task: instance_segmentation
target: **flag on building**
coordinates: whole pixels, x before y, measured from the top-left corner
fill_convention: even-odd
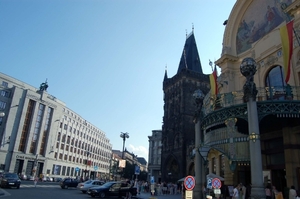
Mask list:
[[[213,95],[217,95],[218,91],[217,82],[217,73],[216,64],[215,67],[211,75],[209,76],[210,78],[211,94]]]
[[[293,51],[293,21],[291,21],[287,23],[287,24],[280,28],[280,34],[282,43],[283,59],[283,65],[285,82],[288,83],[288,82],[290,78],[291,64],[291,59]]]

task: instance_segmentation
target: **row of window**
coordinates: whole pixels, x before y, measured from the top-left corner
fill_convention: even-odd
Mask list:
[[[109,165],[107,165],[100,163],[96,164],[98,163],[91,161],[93,160],[89,160],[82,158],[69,155],[71,156],[69,156],[66,154],[59,153],[59,155],[56,151],[54,155],[54,156],[57,160],[57,158],[60,160],[68,161],[79,164],[83,164],[91,166],[91,165],[96,166],[100,167],[98,168],[108,169],[109,167]],[[107,160],[106,162],[108,162]]]

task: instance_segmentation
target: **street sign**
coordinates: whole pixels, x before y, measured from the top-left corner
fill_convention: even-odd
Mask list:
[[[98,170],[98,166],[94,166],[94,170],[97,171]]]
[[[221,189],[214,189],[214,194],[221,194]]]
[[[150,181],[151,184],[154,184],[155,183],[154,176],[151,176]]]
[[[187,190],[185,192],[185,199],[192,199],[193,197],[193,191]]]
[[[216,189],[220,189],[221,187],[221,182],[218,178],[214,178],[213,180],[212,178],[212,187]]]
[[[208,189],[212,189],[212,178],[207,178],[207,187]]]
[[[135,175],[139,175],[140,173],[140,168],[137,164],[135,167]]]
[[[193,176],[187,176],[184,181],[184,185],[186,189],[187,190],[193,190],[195,186],[195,180]]]
[[[75,169],[76,172],[80,170],[79,166],[78,168],[77,166]]]

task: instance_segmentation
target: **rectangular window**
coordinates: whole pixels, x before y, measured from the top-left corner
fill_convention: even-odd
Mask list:
[[[2,81],[2,86],[6,88],[8,88],[8,82]]]
[[[0,109],[5,109],[6,105],[6,102],[2,101],[0,101]]]
[[[212,173],[216,174],[216,160],[214,156],[212,159],[212,165],[211,163],[212,169]]]
[[[66,171],[66,166],[63,166],[62,171],[62,175],[65,175]]]
[[[9,98],[10,96],[10,92],[5,90],[1,90],[0,95],[1,96]]]

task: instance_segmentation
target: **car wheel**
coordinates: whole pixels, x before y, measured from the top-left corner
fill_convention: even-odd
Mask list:
[[[82,193],[86,193],[88,191],[82,191]]]
[[[90,196],[94,198],[95,196],[96,195],[92,195]]]
[[[19,185],[15,188],[19,189],[20,187],[20,185]]]
[[[102,191],[99,195],[100,198],[104,198],[105,197],[105,193],[103,192]]]
[[[64,189],[68,189],[68,185],[64,185]]]

